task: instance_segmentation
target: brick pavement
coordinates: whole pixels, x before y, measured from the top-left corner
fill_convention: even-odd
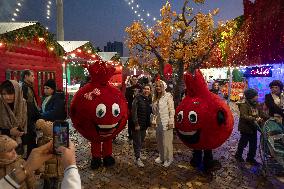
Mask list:
[[[246,164],[242,165],[236,163],[233,158],[233,154],[235,153],[239,136],[237,130],[237,123],[230,138],[220,147],[214,151],[214,157],[222,163],[222,168],[210,175],[205,175],[200,171],[196,170],[189,165],[191,157],[191,151],[181,143],[179,139],[175,137],[174,142],[174,162],[170,167],[165,168],[160,165],[155,164],[154,160],[158,155],[155,139],[155,131],[150,129],[145,140],[145,147],[142,154],[148,158],[144,160],[145,168],[139,168],[134,164],[133,155],[133,146],[127,142],[127,131],[125,130],[119,135],[113,145],[113,154],[116,160],[116,165],[111,168],[101,168],[95,171],[90,170],[90,144],[77,133],[72,133],[72,138],[75,143],[77,149],[76,153],[82,181],[83,188],[87,189],[98,188],[115,188],[128,189],[132,188],[139,189],[145,188],[158,189],[158,188],[189,189],[199,188],[204,189],[210,188],[215,189],[220,188],[225,189],[240,188],[254,188],[263,189],[267,188],[272,189],[284,188],[281,184],[273,179],[267,179],[261,175],[261,168],[249,167]],[[232,103],[231,107],[233,111],[236,122],[238,122],[237,107]]]

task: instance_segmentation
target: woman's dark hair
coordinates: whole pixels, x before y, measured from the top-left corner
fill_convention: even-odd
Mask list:
[[[269,85],[270,89],[272,86],[278,86],[282,92],[283,88],[283,83],[279,80],[273,80]]]
[[[7,81],[2,82],[0,86],[0,93],[2,94],[4,91],[9,94],[15,94],[15,89],[12,83],[13,82],[8,81],[10,80],[5,80]]]

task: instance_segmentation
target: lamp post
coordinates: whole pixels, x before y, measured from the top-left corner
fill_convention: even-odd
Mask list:
[[[57,12],[57,41],[64,41],[64,30],[63,15],[63,0],[56,0]]]

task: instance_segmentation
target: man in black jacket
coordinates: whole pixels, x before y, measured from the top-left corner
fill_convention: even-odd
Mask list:
[[[27,127],[27,133],[23,138],[23,143],[27,145],[27,157],[28,157],[32,150],[32,149],[36,147],[36,129],[35,124],[36,120],[40,117],[38,106],[33,87],[34,83],[34,73],[30,70],[24,70],[21,75],[21,84],[23,93],[23,97],[24,97],[27,103],[28,120]]]
[[[132,138],[132,130],[134,129],[134,125],[133,120],[131,115],[132,105],[134,99],[136,95],[140,92],[141,88],[141,87],[138,83],[138,77],[133,75],[130,81],[131,85],[131,86],[126,88],[125,96],[128,104],[129,115],[128,120],[128,137],[131,142]]]
[[[267,107],[269,111],[269,116],[273,117],[275,113],[282,116],[282,119],[284,119],[284,104],[283,93],[281,97],[281,91],[283,91],[283,83],[279,80],[274,80],[269,84],[270,90],[271,88],[271,93],[265,95],[265,104]]]
[[[146,84],[143,89],[143,90],[142,94],[138,94],[133,101],[132,106],[132,118],[135,126],[132,135],[133,133],[133,144],[135,156],[135,163],[140,167],[144,167],[144,165],[140,157],[141,149],[146,133],[147,128],[150,126],[150,115],[152,111],[151,104],[151,89],[150,85]]]

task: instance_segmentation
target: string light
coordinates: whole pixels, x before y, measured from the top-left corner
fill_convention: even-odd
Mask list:
[[[16,2],[16,6],[15,10],[12,15],[11,21],[15,22],[16,21],[16,17],[20,16],[19,15],[24,2],[24,0],[17,0]]]
[[[126,4],[127,2],[133,12],[137,15],[139,21],[140,21],[145,24],[148,29],[149,26],[148,21],[155,21],[157,20],[156,17],[152,17],[150,13],[148,12],[150,11],[145,11],[145,9],[142,9],[141,11],[141,5],[139,5],[137,1],[133,0],[125,0]]]
[[[46,5],[46,18],[48,23],[51,17],[51,11],[52,1],[51,0],[47,0]],[[48,27],[45,28],[48,30]]]

